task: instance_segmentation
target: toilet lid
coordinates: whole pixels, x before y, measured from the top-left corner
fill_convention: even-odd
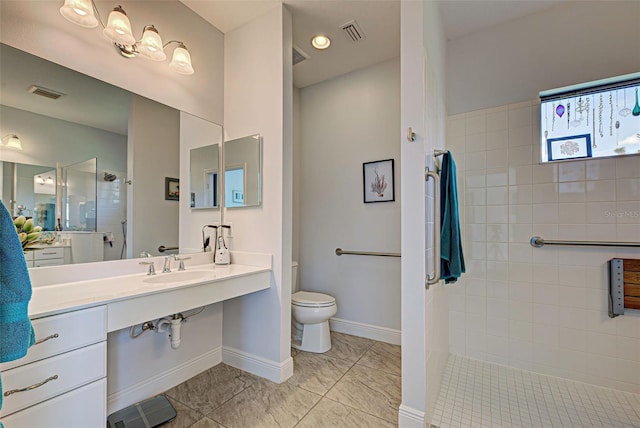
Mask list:
[[[294,305],[301,306],[322,307],[331,306],[335,304],[335,298],[329,295],[313,292],[300,291],[292,294],[292,302]]]

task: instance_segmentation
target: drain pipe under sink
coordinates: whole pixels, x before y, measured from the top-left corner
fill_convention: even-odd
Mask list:
[[[181,325],[184,320],[181,314],[175,314],[170,318],[163,318],[158,321],[156,333],[164,333],[168,331],[172,349],[178,349],[181,343]]]

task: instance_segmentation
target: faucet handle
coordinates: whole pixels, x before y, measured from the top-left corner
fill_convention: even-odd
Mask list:
[[[174,254],[174,259],[178,261],[179,261],[179,271],[185,271],[184,261],[187,260],[191,259],[191,257],[178,257],[175,255]]]
[[[154,262],[150,261],[151,262],[139,262],[140,265],[148,265],[149,267],[149,269],[147,275],[155,275],[155,267]]]

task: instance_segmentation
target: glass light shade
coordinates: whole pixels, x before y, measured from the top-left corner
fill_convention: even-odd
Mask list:
[[[13,135],[9,135],[3,138],[2,141],[4,145],[8,148],[14,148],[12,149],[22,150],[22,145],[20,139],[15,134]]]
[[[190,75],[194,73],[194,70],[192,66],[191,61],[190,55],[188,51],[184,45],[181,45],[174,50],[172,60],[169,67],[176,72],[181,74]]]
[[[92,28],[96,27],[98,25],[98,21],[94,14],[93,6],[91,0],[65,0],[64,5],[60,8],[60,12],[63,17],[69,21],[83,27]]]
[[[123,9],[118,7],[111,12],[109,16],[106,28],[103,30],[103,34],[109,39],[116,43],[123,45],[134,45],[136,41],[134,36],[132,35],[131,24]]]
[[[145,27],[141,41],[136,45],[138,52],[144,57],[156,61],[163,61],[166,59],[166,55],[163,49],[163,45],[161,37],[153,25]]]
[[[317,35],[312,38],[311,43],[314,48],[321,50],[326,49],[330,46],[331,42],[329,38],[327,36],[323,35]]]

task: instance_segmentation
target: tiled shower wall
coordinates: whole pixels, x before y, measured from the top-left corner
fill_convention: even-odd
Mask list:
[[[537,249],[529,246],[531,236],[563,240],[640,241],[640,156],[568,162],[540,165],[539,103],[532,101],[451,116],[447,119],[447,146],[457,161],[460,209],[467,273],[457,284],[448,286],[449,298],[450,346],[451,352],[483,360],[628,391],[640,393],[640,311],[627,310],[626,315],[611,319],[607,316],[607,261],[613,257],[640,258],[640,249],[552,246]]]

